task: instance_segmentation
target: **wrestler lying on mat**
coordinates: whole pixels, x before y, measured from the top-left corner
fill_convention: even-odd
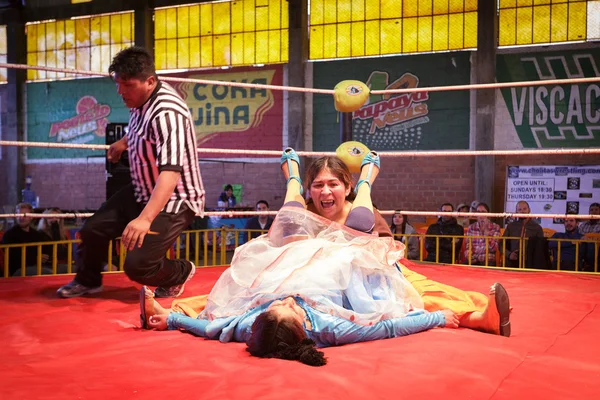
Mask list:
[[[302,195],[302,183],[298,176],[298,156],[289,148],[282,156],[282,168],[287,179],[287,192],[284,206],[277,216],[269,233],[251,241],[237,249],[230,267],[222,274],[209,295],[174,302],[172,310],[163,308],[153,299],[151,290],[143,288],[141,295],[142,325],[155,329],[182,329],[206,338],[246,343],[251,355],[296,360],[311,365],[325,365],[323,354],[315,348],[408,335],[436,327],[465,327],[506,336],[510,335],[508,295],[500,284],[493,285],[488,296],[473,292],[466,292],[434,282],[396,262],[403,257],[404,245],[393,240],[385,221],[371,205],[370,188],[379,170],[379,157],[373,152],[365,157],[356,193],[352,193],[350,172],[343,162],[334,157],[319,158],[307,169],[306,178],[311,200],[305,205]]]

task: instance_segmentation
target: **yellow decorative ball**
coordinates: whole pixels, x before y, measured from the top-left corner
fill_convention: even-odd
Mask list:
[[[334,101],[335,109],[340,112],[352,112],[360,109],[365,103],[368,100],[370,93],[369,87],[365,84],[357,80],[344,80],[337,84],[334,89]]]
[[[341,144],[336,150],[336,156],[343,161],[352,173],[356,173],[360,172],[360,168],[362,161],[366,154],[370,152],[369,148],[365,145],[359,142],[355,141],[349,141]]]

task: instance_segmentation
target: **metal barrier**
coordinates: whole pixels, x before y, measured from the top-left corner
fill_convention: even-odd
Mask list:
[[[264,234],[266,230],[231,229],[223,227],[218,229],[209,229],[185,231],[179,236],[173,246],[167,253],[168,258],[182,258],[192,261],[198,267],[207,266],[228,265],[233,251],[246,239],[247,235],[255,233]],[[419,256],[417,261],[426,261],[427,255],[425,245],[425,238],[435,238],[436,246],[436,257],[435,262],[439,264],[439,251],[440,239],[445,238],[457,240],[463,239],[463,244],[457,254],[456,246],[452,245],[452,259],[458,264],[473,266],[472,257],[472,245],[465,247],[465,242],[475,239],[486,239],[485,267],[507,269],[525,269],[525,259],[522,255],[527,247],[527,238],[495,236],[472,236],[428,235],[418,234],[394,234],[395,239],[415,237],[419,239]],[[21,244],[0,244],[0,266],[3,270],[2,277],[9,277],[10,249],[21,248],[20,276],[49,274],[74,273],[73,249],[80,239],[59,241]],[[546,238],[550,241],[575,243],[575,272],[581,272],[579,263],[581,246],[593,246],[593,271],[584,271],[598,273],[599,267],[600,241],[591,239],[577,240]],[[127,251],[119,238],[109,243],[106,272],[118,272],[123,270]],[[518,268],[506,267],[506,240],[519,240],[519,253]],[[33,266],[26,263],[27,249],[35,247],[37,263]],[[492,259],[496,259],[496,266],[491,265],[489,254],[490,241],[498,241],[497,248]],[[67,246],[67,257],[64,261],[57,258],[59,246]],[[561,270],[561,245],[556,250],[557,270]],[[44,260],[43,254],[48,254],[48,261]]]

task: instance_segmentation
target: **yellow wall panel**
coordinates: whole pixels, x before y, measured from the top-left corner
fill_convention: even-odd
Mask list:
[[[256,22],[255,20],[256,27],[256,31],[265,31],[269,29],[269,17],[268,8],[266,7],[257,7],[255,12],[256,14]]]
[[[177,27],[178,23],[176,22],[178,17],[176,8],[166,9],[165,31],[167,39],[172,39],[177,37]]]
[[[448,0],[434,0],[433,5],[433,14],[436,15],[440,15],[440,14],[444,15],[448,14],[449,10],[449,4]]]
[[[177,68],[177,44],[178,40],[176,39],[167,39],[166,42],[166,67],[167,69],[172,68]]]
[[[402,47],[403,53],[410,53],[417,52],[418,30],[418,23],[417,18],[403,18]]]
[[[276,0],[278,1],[282,4],[281,11],[281,19],[282,19],[281,23],[281,27],[284,29],[288,29],[289,27],[289,10],[288,1],[282,0]],[[287,60],[287,55],[286,58]]]
[[[110,16],[106,15],[107,16],[102,16],[100,19],[100,40],[102,45],[106,45],[110,44]]]
[[[39,24],[32,24],[27,26],[26,34],[27,36],[27,48],[28,52],[36,52],[38,48],[38,42],[37,33]],[[3,41],[2,45],[6,48],[6,41]],[[8,52],[4,51],[5,55]],[[33,65],[28,62],[28,65]]]
[[[122,27],[121,21],[122,19],[120,14],[116,14],[118,15],[114,15],[110,16],[110,28],[109,33],[110,37],[109,39],[109,43],[116,43],[120,42],[122,35],[121,31]]]
[[[256,57],[256,63],[264,64],[268,63],[268,48],[269,44],[268,37],[268,31],[256,31],[256,42],[255,49]]]
[[[189,29],[189,35],[191,38],[200,37],[200,5],[189,6],[189,20],[190,24]]]
[[[230,2],[222,2],[218,3],[213,3],[213,34],[218,35],[230,33],[231,21]]]
[[[2,55],[6,55],[7,53],[7,34],[6,25],[0,25],[0,54]]]
[[[75,35],[75,22],[72,20],[68,20],[66,21],[65,22],[65,48],[70,49],[72,49],[76,47]]]
[[[420,0],[403,0],[403,14],[402,14],[404,18],[411,17],[416,17],[418,14],[418,1]]]
[[[222,65],[230,65],[230,59],[231,61],[230,52],[230,35],[214,35],[213,48],[213,62],[215,66]]]
[[[65,43],[65,25],[64,21],[61,20],[56,22],[56,44],[54,48],[57,49],[65,49],[66,44]]]
[[[54,49],[57,47],[56,38],[56,23],[54,22],[50,22],[46,24],[46,32],[45,36],[46,48],[49,49]]]
[[[477,12],[470,12],[464,14],[465,25],[464,34],[464,48],[477,48],[477,25],[478,27],[477,18]]]
[[[155,40],[160,40],[166,38],[166,10],[156,10],[154,16],[154,34]]]
[[[248,1],[243,1],[244,5],[244,28],[245,32],[254,31],[255,29],[255,9],[254,2],[250,0],[246,0]]]
[[[551,31],[551,36],[552,42],[561,42],[567,40],[568,14],[568,4],[557,4],[552,6]]]
[[[231,5],[231,32],[235,33],[244,32],[244,12],[243,1],[234,1]],[[190,15],[190,19],[192,18]]]
[[[323,25],[316,26],[311,26],[310,30],[309,43],[309,55],[311,59],[323,59]]]
[[[374,21],[366,21],[365,26],[365,55],[375,55],[380,54],[380,24],[378,20]]]
[[[244,33],[244,64],[255,64],[256,62],[255,48],[256,38],[256,34],[253,32]]]
[[[380,17],[380,1],[378,0],[365,0],[366,4],[365,14],[365,18],[368,22],[368,20],[372,20],[379,19]]]
[[[75,27],[76,43],[75,41],[77,47],[86,46],[90,46],[90,20],[79,19],[75,21]]]
[[[449,8],[449,13],[462,13],[464,10],[464,0],[449,0],[448,4]]]
[[[65,66],[66,68],[77,69],[77,51],[74,49],[67,49],[65,53]],[[71,75],[73,74],[68,74]]]
[[[499,39],[499,46],[512,45],[516,43],[516,11],[515,7],[510,9],[504,9],[500,10],[499,15],[499,31],[498,35]]]
[[[281,31],[281,62],[287,62],[288,60],[289,48],[289,30],[286,29]]]
[[[380,45],[382,54],[393,54],[402,52],[402,19],[396,19],[394,20],[382,20],[381,22]]]
[[[177,64],[176,68],[190,68],[189,45],[189,38],[185,37],[186,38],[179,38],[177,41]]]
[[[432,15],[433,11],[433,1],[431,0],[419,0],[418,3],[418,12],[419,16],[428,16]]]
[[[211,35],[214,34],[213,29],[213,22],[212,3],[202,3],[200,6],[200,24],[201,36]],[[211,40],[211,48],[212,46],[212,38]]]
[[[532,43],[532,7],[527,7],[525,8],[517,8],[517,25],[516,40],[516,44],[528,44]]]
[[[337,22],[340,23],[350,22],[352,17],[351,8],[352,3],[351,0],[336,0],[337,6],[336,5],[337,14]],[[381,0],[384,1],[386,0]]]
[[[463,14],[449,14],[449,35],[448,48],[451,50],[464,48],[464,27]]]
[[[380,11],[380,17],[383,21],[383,19],[396,19],[402,17],[402,0],[381,0],[380,3],[381,4]]]
[[[91,48],[89,47],[84,47],[77,49],[76,57],[76,61],[77,69],[85,70],[89,70],[88,71],[92,70],[91,65]]]
[[[499,7],[500,9],[509,8],[514,8],[516,5],[516,0],[499,0]]]
[[[47,47],[46,36],[46,28],[45,24],[43,25],[39,25],[36,33],[37,47],[37,51],[41,52],[45,51]]]
[[[550,6],[537,6],[533,8],[533,43],[550,43]]]
[[[202,36],[200,40],[200,54],[201,62],[200,67],[209,67],[213,66],[213,40],[212,36]]]
[[[232,34],[231,39],[231,65],[244,65],[244,40],[243,34]]]
[[[478,7],[477,9],[478,0],[464,0],[465,3],[464,8],[465,12],[472,11],[477,11]]]
[[[32,52],[27,54],[27,64],[33,66],[38,65],[38,61],[37,57],[38,53],[34,52]],[[38,79],[38,71],[29,69],[28,71],[27,69],[27,79],[29,80],[33,80]]]
[[[534,0],[533,3],[533,5],[551,5],[553,1],[551,0]]]
[[[166,41],[163,39],[159,40],[155,40],[154,47],[154,53],[155,67],[159,70],[166,69]]]
[[[281,61],[281,51],[280,47],[281,39],[281,35],[279,30],[269,30],[269,56],[268,61],[271,63],[277,63]]]
[[[352,21],[360,21],[364,20],[365,16],[365,0],[351,0],[351,3]],[[312,14],[311,16],[311,21],[313,21]],[[317,1],[321,1],[323,0],[319,0]]]
[[[351,25],[351,56],[356,57],[365,56],[365,42],[364,38],[365,32],[364,22],[353,22]]]
[[[432,46],[433,51],[441,51],[449,49],[449,24],[448,15],[437,15],[433,17],[433,28],[434,26]]]
[[[337,15],[336,0],[324,0],[323,5],[323,23],[326,24],[331,24],[337,22]],[[373,0],[364,0],[368,2]]]
[[[573,2],[569,4],[569,15],[568,36],[568,40],[573,41],[584,40],[586,39],[587,19],[587,4],[584,2]],[[600,20],[598,23],[600,24]]]
[[[268,8],[269,14],[268,18],[269,24],[269,29],[273,30],[277,30],[281,29],[282,25],[282,17],[281,13],[282,11],[281,6],[281,2],[278,0],[272,0]]]
[[[517,0],[516,2],[516,6],[519,7],[528,7],[532,5],[533,4],[533,0]]]
[[[189,38],[190,23],[189,7],[180,7],[177,11],[177,23],[175,24],[177,27],[177,38]]]
[[[432,51],[432,17],[418,17],[418,51],[423,52]]]
[[[337,57],[342,57],[346,58],[352,56],[352,48],[351,23],[343,23],[337,25]]]
[[[337,33],[337,25],[333,24],[334,25],[325,25],[324,28],[323,45],[324,43],[323,50],[324,58],[337,58],[337,41],[338,40]]]
[[[190,66],[195,67],[197,67],[201,65],[200,52],[200,38],[198,37],[192,37],[189,42],[190,44],[190,51],[189,49],[190,57]]]

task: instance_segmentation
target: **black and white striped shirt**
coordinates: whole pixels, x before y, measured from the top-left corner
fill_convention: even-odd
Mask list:
[[[198,214],[203,214],[205,193],[200,173],[193,120],[187,105],[171,86],[160,81],[149,99],[140,107],[131,109],[127,137],[131,177],[137,202],[148,203],[161,171],[176,171],[182,174],[169,200],[162,210],[168,213],[178,213],[183,203]]]

